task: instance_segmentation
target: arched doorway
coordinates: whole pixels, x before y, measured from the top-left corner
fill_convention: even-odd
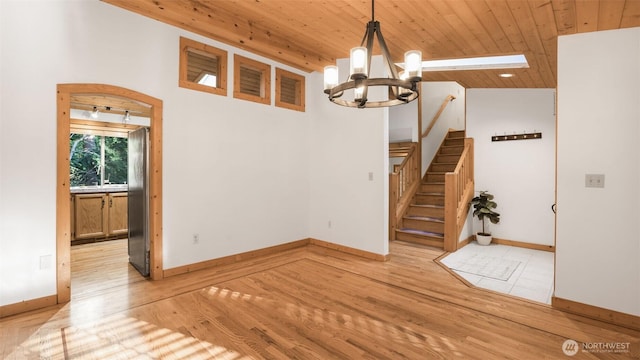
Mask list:
[[[163,279],[162,250],[162,101],[147,95],[135,91],[120,87],[102,84],[58,84],[57,89],[57,159],[56,202],[56,231],[57,303],[64,303],[70,301],[71,295],[70,241],[70,175],[69,142],[71,99],[75,94],[102,96],[113,96],[133,100],[150,106],[149,157],[149,200],[150,254],[150,279],[155,280]]]

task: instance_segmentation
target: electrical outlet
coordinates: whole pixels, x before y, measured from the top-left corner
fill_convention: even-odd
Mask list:
[[[598,188],[604,188],[605,179],[605,175],[603,174],[586,174],[585,177],[585,187]]]
[[[373,172],[369,172],[368,175],[368,177],[369,181],[373,181],[373,176],[374,176]]]
[[[199,243],[200,237],[199,239],[199,234],[194,234],[193,237],[193,244],[195,245]]]

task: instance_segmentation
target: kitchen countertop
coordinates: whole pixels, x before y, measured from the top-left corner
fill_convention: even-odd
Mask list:
[[[89,186],[73,187],[69,190],[71,194],[80,194],[103,193],[128,192],[128,185],[124,184],[125,185],[110,185],[101,187],[99,186]]]

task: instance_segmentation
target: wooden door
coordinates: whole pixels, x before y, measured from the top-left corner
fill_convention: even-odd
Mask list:
[[[118,235],[127,234],[128,230],[128,203],[127,192],[123,193],[113,193],[108,195],[109,201],[108,217],[109,219],[109,235]]]
[[[75,239],[93,238],[98,237],[103,237],[107,235],[107,216],[108,216],[106,204],[107,196],[101,193],[99,194],[75,194]]]

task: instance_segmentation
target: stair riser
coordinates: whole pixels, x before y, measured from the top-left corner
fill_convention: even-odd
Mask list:
[[[432,164],[430,167],[430,171],[439,172],[453,172],[458,164]]]
[[[433,174],[427,173],[425,179],[426,182],[443,182],[445,181],[445,177],[444,174]]]
[[[420,207],[416,206],[410,206],[408,209],[407,214],[411,216],[433,217],[436,218],[444,218],[444,209],[442,208]]]
[[[436,163],[457,163],[459,160],[460,156],[458,155],[438,155],[435,160]]]
[[[409,218],[405,218],[403,221],[403,227],[406,228],[414,229],[431,232],[438,233],[444,233],[444,224],[440,222],[436,222],[424,220],[413,219]]]
[[[438,205],[443,206],[444,204],[444,196],[442,195],[419,195],[417,194],[414,198],[416,204],[421,205]]]
[[[399,240],[430,246],[442,249],[444,246],[444,242],[442,238],[439,238],[427,236],[422,236],[413,234],[409,234],[400,232],[396,232],[396,239]]]
[[[418,192],[431,193],[444,193],[444,184],[436,184],[422,183],[420,186],[420,191]]]
[[[465,131],[463,130],[461,131],[450,131],[447,136],[447,138],[464,138],[465,136]]]
[[[447,146],[463,146],[464,144],[464,139],[462,138],[456,138],[450,139],[452,138],[448,138],[444,141],[444,145]]]
[[[441,147],[439,153],[442,155],[458,155],[458,156],[463,153],[462,152],[464,148],[461,146],[454,146],[450,147]]]

